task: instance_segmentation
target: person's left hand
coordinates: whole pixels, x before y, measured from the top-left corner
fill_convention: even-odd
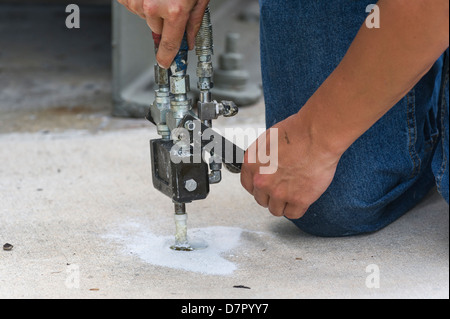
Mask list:
[[[274,216],[284,216],[291,219],[301,218],[306,212],[310,205],[316,201],[326,190],[332,182],[340,156],[334,155],[326,151],[315,142],[313,134],[307,130],[308,126],[298,113],[279,123],[260,136],[257,141],[250,146],[246,153],[241,173],[241,183],[248,192],[253,195],[258,204],[269,209]],[[264,158],[270,151],[270,163]],[[272,134],[273,143],[269,142]]]

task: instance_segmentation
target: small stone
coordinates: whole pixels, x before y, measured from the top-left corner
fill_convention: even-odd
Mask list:
[[[233,287],[233,288],[244,289],[252,289],[250,287],[242,285],[236,285],[234,286]]]
[[[8,251],[12,250],[13,247],[14,246],[8,243],[5,243],[3,246],[3,250]]]

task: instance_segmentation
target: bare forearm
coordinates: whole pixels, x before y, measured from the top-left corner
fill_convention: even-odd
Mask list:
[[[381,25],[380,29],[370,29],[363,25],[341,63],[311,98],[300,112],[303,124],[308,123],[311,137],[328,150],[337,154],[344,152],[351,144],[377,121],[392,107],[425,75],[449,44],[449,0],[444,0],[381,0],[378,4],[380,9]]]

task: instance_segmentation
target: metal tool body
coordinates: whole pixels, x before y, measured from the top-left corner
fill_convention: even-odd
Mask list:
[[[147,119],[157,126],[158,133],[162,138],[150,141],[153,182],[154,187],[170,198],[174,204],[177,223],[182,219],[184,226],[186,219],[181,216],[186,215],[185,204],[204,199],[208,196],[211,184],[220,183],[222,164],[234,173],[239,173],[244,155],[244,151],[212,130],[212,121],[222,115],[227,117],[236,115],[238,110],[235,104],[229,101],[219,102],[212,100],[211,93],[213,86],[213,67],[212,63],[213,49],[212,30],[209,7],[205,12],[200,30],[196,39],[197,72],[199,95],[197,105],[197,115],[193,111],[193,101],[188,96],[190,89],[189,77],[187,73],[188,53],[188,47],[185,35],[179,51],[170,68],[166,70],[155,64],[155,81],[158,87],[155,92],[155,100],[150,108]],[[190,250],[185,243],[175,242],[175,249],[182,250]],[[161,37],[154,34],[155,52],[158,48]],[[205,159],[205,152],[210,155],[208,164]],[[177,234],[176,238],[186,238],[185,234]],[[187,227],[176,224],[179,230]]]

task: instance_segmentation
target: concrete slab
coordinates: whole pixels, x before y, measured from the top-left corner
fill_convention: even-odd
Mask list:
[[[96,8],[85,16],[83,33],[68,36],[65,30],[31,22],[33,10],[0,17],[0,85],[3,89],[0,93],[0,245],[11,243],[12,250],[0,250],[0,298],[231,298],[449,298],[449,223],[448,205],[433,191],[421,204],[395,223],[372,235],[334,239],[317,238],[303,233],[287,220],[273,217],[256,203],[240,186],[239,176],[225,173],[223,183],[212,186],[210,195],[206,200],[188,205],[190,236],[206,241],[209,248],[189,254],[172,252],[167,248],[174,232],[173,209],[170,200],[152,188],[148,141],[157,136],[154,128],[144,120],[117,119],[110,116],[111,103],[110,48],[104,34],[109,34],[108,9]],[[217,128],[233,127],[254,128],[264,127],[264,104],[243,108],[237,118],[218,120]],[[58,21],[63,16],[51,13],[45,21]],[[42,33],[50,46],[40,46]],[[85,54],[68,54],[75,48]],[[20,36],[10,30],[19,30]]]
[[[265,209],[259,208],[240,186],[238,175],[225,174],[223,183],[214,186],[207,200],[188,205],[190,235],[199,237],[209,243],[210,247],[191,256],[187,253],[169,251],[168,243],[174,232],[171,201],[152,188],[150,174],[148,140],[157,136],[150,127],[93,133],[81,131],[69,131],[61,133],[5,134],[0,136],[0,217],[0,242],[14,245],[12,251],[0,251],[0,298],[274,298],[448,298],[448,256],[448,208],[436,193],[431,194],[421,205],[392,225],[373,235],[335,239],[316,238],[301,232],[287,220],[271,217]],[[373,270],[379,271],[379,288],[370,288]],[[235,289],[235,285],[244,285],[252,289]]]

